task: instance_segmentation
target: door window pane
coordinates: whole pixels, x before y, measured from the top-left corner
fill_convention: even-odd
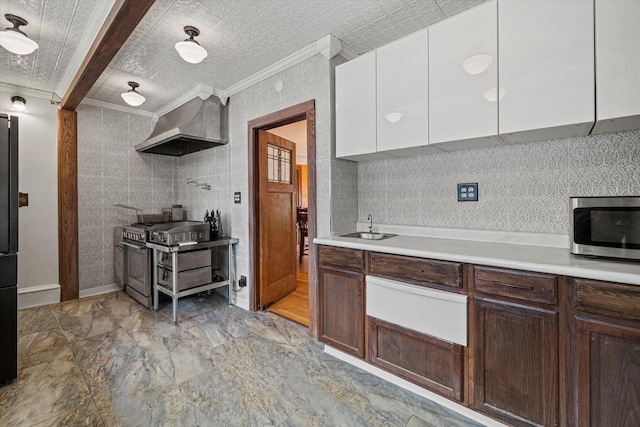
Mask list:
[[[267,157],[268,179],[269,182],[273,182],[291,184],[291,151],[283,148],[268,144],[267,147]]]

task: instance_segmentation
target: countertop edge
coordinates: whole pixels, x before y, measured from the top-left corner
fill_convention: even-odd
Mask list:
[[[593,265],[587,266],[564,265],[549,263],[528,261],[524,259],[508,259],[493,257],[452,253],[384,245],[385,240],[374,243],[355,241],[351,239],[332,237],[320,237],[313,240],[316,244],[385,253],[457,262],[530,271],[618,283],[640,286],[640,265],[630,265],[621,261],[619,265],[632,270],[636,268],[638,272],[611,271],[612,268],[618,265],[616,261],[604,260],[595,260],[581,259],[580,263],[594,263]],[[538,246],[516,245],[522,248],[529,248],[533,251],[542,249]],[[512,246],[512,244],[486,243],[487,245]],[[458,240],[462,246],[467,241]],[[559,248],[548,248],[553,251]],[[474,242],[474,244],[482,244],[482,242]],[[422,239],[416,235],[415,239]]]

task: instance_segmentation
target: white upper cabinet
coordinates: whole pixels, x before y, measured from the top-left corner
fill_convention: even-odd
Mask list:
[[[455,148],[487,146],[499,143],[498,135],[498,105],[496,98],[498,84],[497,9],[497,1],[492,1],[437,24],[429,28],[429,117],[430,145],[453,141]],[[439,148],[447,150],[453,144],[442,144]]]
[[[377,49],[377,152],[425,146],[428,144],[428,30],[423,30]]]
[[[336,84],[335,88],[336,110],[336,157],[341,158],[365,159],[367,154],[376,153],[376,51],[361,56],[337,67],[335,71]]]
[[[597,107],[596,112],[597,122],[593,133],[627,130],[640,128],[640,1],[624,0],[596,0],[595,8],[596,72]]]
[[[560,1],[556,0],[500,0],[498,4],[499,40],[499,86],[496,96],[499,100],[499,134],[509,142],[521,142],[589,134],[595,120],[594,37],[594,7],[593,0]]]

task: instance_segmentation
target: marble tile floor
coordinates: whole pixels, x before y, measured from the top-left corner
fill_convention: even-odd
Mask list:
[[[306,328],[270,313],[246,311],[227,304],[225,298],[217,294],[187,298],[180,302],[181,321],[178,326],[172,325],[170,306],[164,305],[157,313],[146,309],[119,290],[112,293],[54,305],[19,311],[19,378],[12,383],[0,388],[0,426],[340,426],[472,426],[476,423],[324,353],[322,345],[309,337]]]

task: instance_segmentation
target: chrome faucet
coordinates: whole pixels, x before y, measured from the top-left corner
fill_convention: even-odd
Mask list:
[[[373,225],[372,222],[372,216],[370,213],[367,218],[367,219],[370,223],[369,227],[369,231],[371,234]]]

